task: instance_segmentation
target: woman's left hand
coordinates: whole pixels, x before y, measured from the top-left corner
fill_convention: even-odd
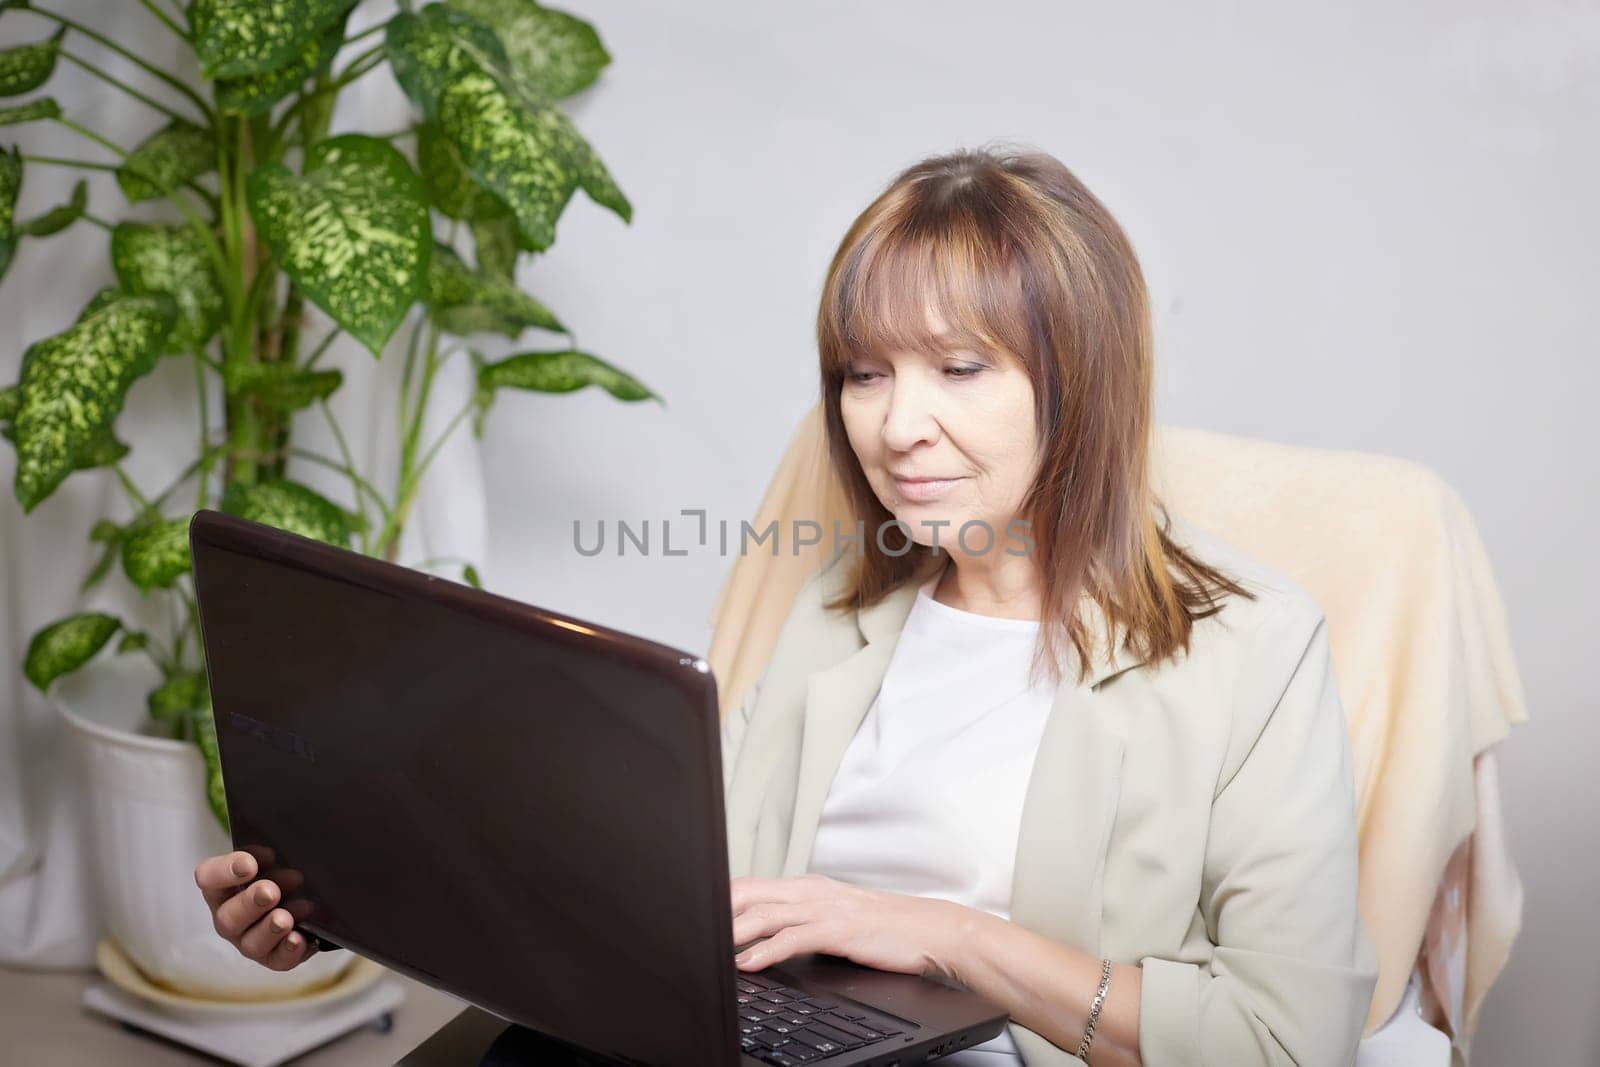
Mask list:
[[[858,887],[817,874],[784,878],[741,877],[730,880],[735,947],[757,941],[734,958],[740,970],[758,971],[796,955],[815,952],[842,956],[864,966],[888,971],[956,979],[950,954],[963,941],[966,926],[982,913],[950,901]]]

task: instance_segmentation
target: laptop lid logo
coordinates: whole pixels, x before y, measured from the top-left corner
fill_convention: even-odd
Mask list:
[[[237,712],[231,712],[229,718],[233,729],[264,742],[285,753],[312,763],[316,762],[315,753],[308,739],[300,735]]]

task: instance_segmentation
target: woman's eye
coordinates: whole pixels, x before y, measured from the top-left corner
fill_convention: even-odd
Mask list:
[[[851,381],[860,384],[865,384],[877,376],[876,372],[869,371],[853,372],[846,376]]]
[[[984,368],[980,366],[970,365],[962,365],[947,368],[946,373],[958,379],[969,378],[974,376],[981,372]]]

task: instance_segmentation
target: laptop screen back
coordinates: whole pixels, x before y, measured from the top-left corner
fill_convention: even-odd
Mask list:
[[[715,685],[703,662],[687,653],[214,512],[201,511],[191,525],[195,575],[235,847],[272,849],[275,867],[304,879],[286,901],[305,928],[517,1022],[601,1052],[649,1062],[717,1062],[733,1051],[731,938]]]

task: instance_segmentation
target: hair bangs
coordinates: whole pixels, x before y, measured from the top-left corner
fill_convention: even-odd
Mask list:
[[[852,359],[882,357],[894,352],[976,352],[1028,361],[1031,350],[1031,316],[1016,260],[969,216],[960,214],[937,225],[903,220],[856,244],[837,276],[839,283],[824,317],[831,318],[822,332],[836,343],[823,345],[825,372],[836,381],[843,378]],[[930,321],[930,309],[938,321]]]

